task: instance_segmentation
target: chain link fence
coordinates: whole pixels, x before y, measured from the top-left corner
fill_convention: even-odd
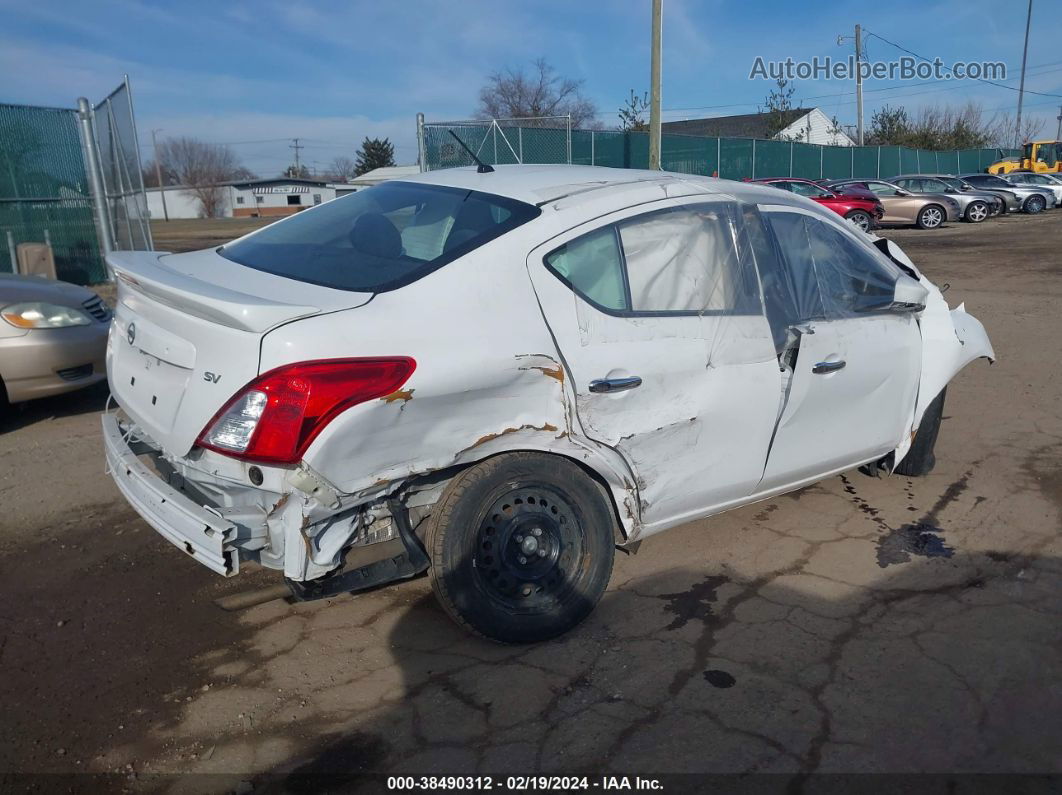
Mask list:
[[[887,178],[903,173],[978,173],[1000,158],[1018,154],[1017,150],[990,148],[941,151],[912,149],[898,146],[843,147],[758,139],[704,137],[664,134],[661,143],[661,167],[667,171],[716,176],[735,180],[790,176],[810,179],[839,178]],[[625,168],[649,168],[649,135],[645,132],[544,128],[521,125],[525,120],[419,123],[424,170],[471,165],[472,160],[451,137],[451,130],[488,164],[535,163],[566,163]]]
[[[23,243],[50,243],[59,279],[85,284],[104,279],[105,275],[85,168],[85,159],[76,110],[2,104],[0,108],[0,238],[3,244],[0,254],[0,272],[18,273],[17,249]]]
[[[526,163],[571,163],[573,134],[570,115],[561,116],[486,120],[471,120],[424,124],[418,122],[418,139],[425,170],[474,165],[473,159],[458,142],[454,140],[455,136],[482,161],[493,165]]]
[[[83,116],[76,109],[0,104],[0,272],[19,273],[18,250],[24,244],[45,244],[51,248],[58,279],[81,284],[99,283],[108,279],[103,253],[111,249],[150,250],[152,246],[129,84],[127,79],[115,91]],[[94,190],[92,164],[96,164],[98,191]]]
[[[149,250],[153,249],[130,87],[127,79],[119,87],[94,107],[96,142],[114,249],[122,250]]]

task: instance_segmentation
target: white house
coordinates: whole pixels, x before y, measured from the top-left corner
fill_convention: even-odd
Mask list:
[[[842,130],[836,128],[831,118],[818,108],[798,108],[785,112],[784,119],[788,125],[772,137],[768,135],[769,112],[667,122],[662,123],[662,132],[696,136],[793,140],[807,143],[840,146],[854,146],[855,142]]]
[[[344,183],[337,183],[324,180],[276,178],[223,183],[219,215],[226,217],[285,216],[391,179],[397,179],[419,173],[418,166],[399,166],[376,169]],[[165,187],[165,214],[163,204],[163,191],[158,188],[146,189],[148,209],[151,218],[189,219],[203,216],[202,204],[188,186]]]

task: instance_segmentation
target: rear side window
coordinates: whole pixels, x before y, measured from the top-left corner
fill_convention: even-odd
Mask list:
[[[710,312],[730,314],[753,314],[760,311],[755,286],[745,283],[725,205],[706,204],[655,213],[618,225],[626,265],[632,309],[637,312]]]
[[[615,227],[609,226],[573,240],[546,256],[546,264],[575,291],[593,304],[606,310],[621,311],[630,310],[624,278],[623,262]]]
[[[363,292],[381,292],[396,289],[417,279],[538,216],[539,208],[508,198],[475,191],[414,183],[388,182],[320,205],[218,249],[221,255],[245,266],[297,280],[339,289]]]
[[[597,308],[613,314],[630,315],[679,314],[757,315],[763,312],[754,266],[742,259],[734,235],[734,207],[724,202],[698,204],[647,213],[594,231],[574,239],[545,256],[545,264],[572,289]]]

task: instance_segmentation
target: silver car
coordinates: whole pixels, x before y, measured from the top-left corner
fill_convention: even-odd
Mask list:
[[[960,175],[960,179],[972,185],[975,190],[985,189],[1009,191],[1017,195],[1021,202],[1020,210],[1028,214],[1036,214],[1046,209],[1056,206],[1057,202],[1054,194],[1051,190],[1037,186],[1023,185],[1017,184],[995,175],[979,173],[975,174]]]
[[[960,208],[960,218],[971,223],[979,223],[992,216],[1003,213],[1007,210],[1002,196],[987,192],[968,191],[948,182],[942,177],[936,175],[918,174],[894,176],[890,181],[913,193],[945,195],[957,202]]]
[[[0,274],[0,403],[16,403],[76,390],[106,379],[105,356],[111,312],[96,293],[88,289],[64,282],[47,280],[41,277]]]
[[[1053,192],[1055,196],[1056,206],[1062,205],[1062,181],[1051,175],[1029,172],[1010,172],[1005,177],[1006,180],[1015,184],[1033,187],[1043,188]]]

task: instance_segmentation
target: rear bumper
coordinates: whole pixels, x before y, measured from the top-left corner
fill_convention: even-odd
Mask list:
[[[213,571],[224,576],[233,576],[239,572],[239,554],[234,544],[237,534],[237,525],[200,505],[172,487],[142,462],[127,441],[127,434],[114,414],[106,413],[101,417],[107,468],[124,497],[143,519],[171,543]]]

